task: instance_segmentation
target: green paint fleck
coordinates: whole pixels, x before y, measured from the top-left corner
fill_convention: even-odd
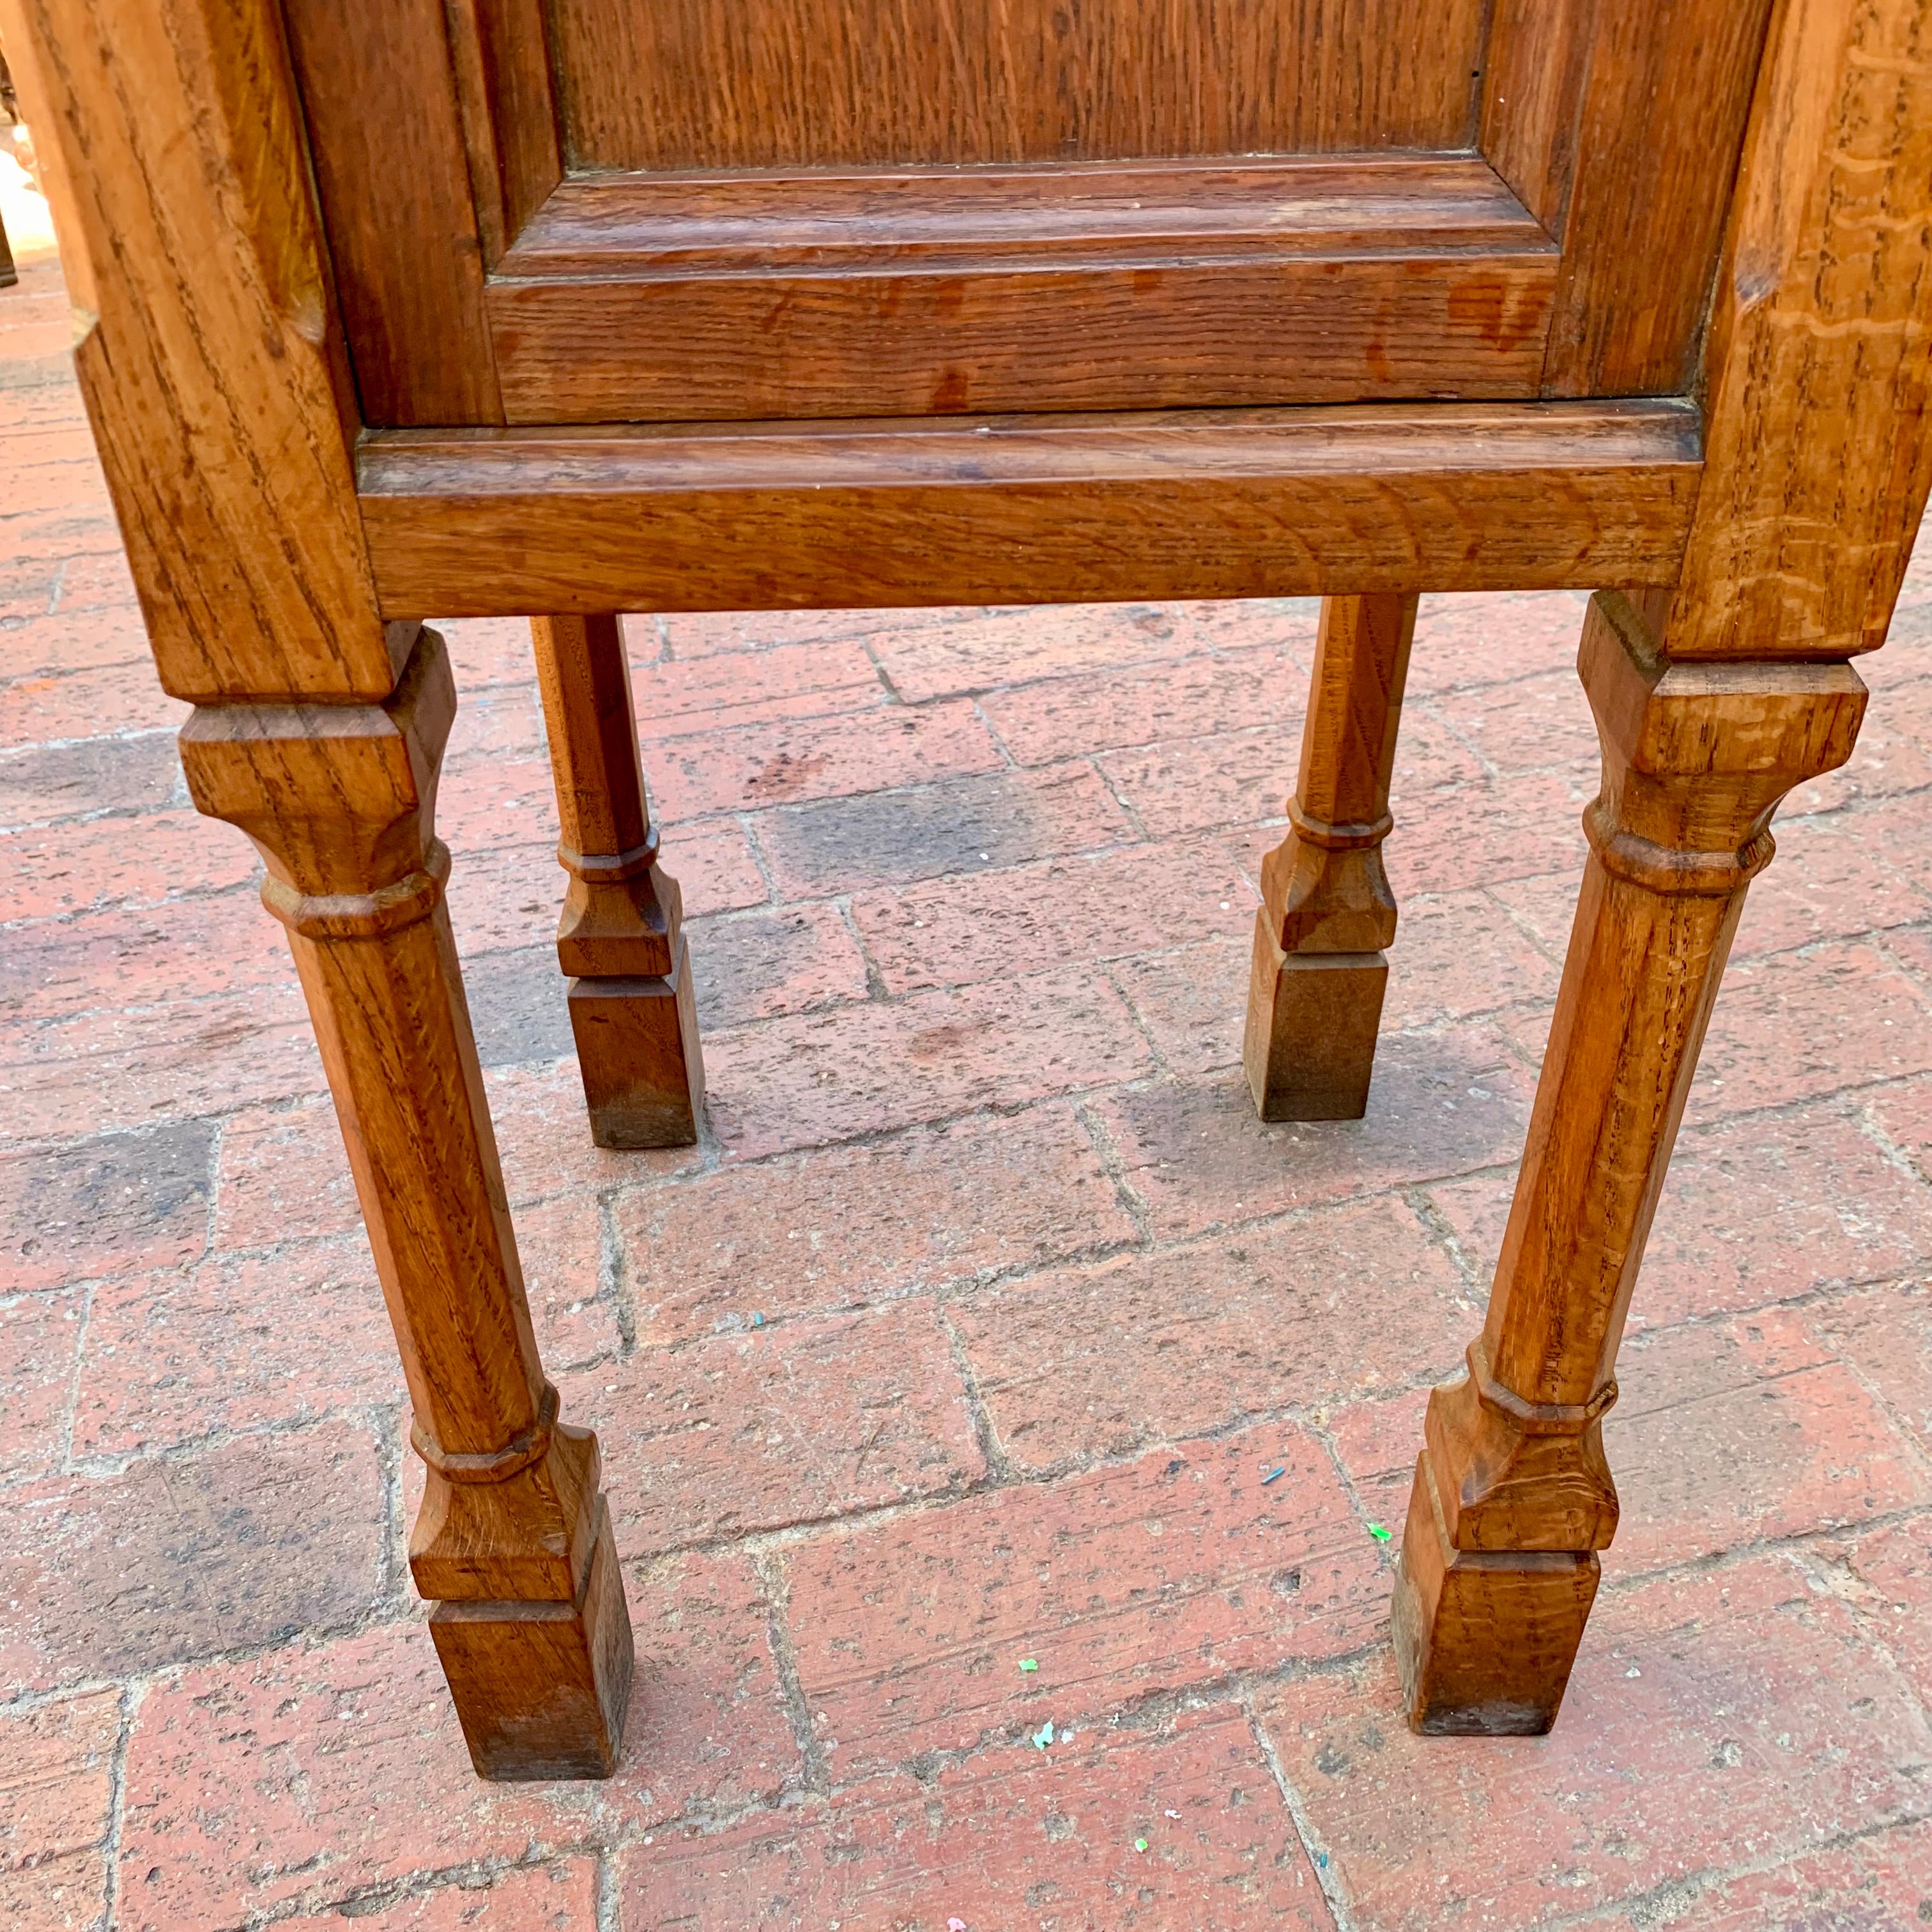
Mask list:
[[[1053,1744],[1056,1737],[1054,1723],[1049,1719],[1038,1732],[1032,1735],[1030,1741],[1036,1748],[1043,1751]]]
[[[1138,1852],[1144,1853],[1147,1852],[1149,1847],[1149,1842],[1144,1837],[1137,1838],[1134,1842],[1134,1848]]]
[[[1020,1660],[1018,1668],[1023,1672],[1030,1673],[1038,1671],[1039,1666],[1036,1659],[1026,1658]]]
[[[1377,1542],[1385,1544],[1391,1540],[1392,1532],[1383,1526],[1376,1523],[1370,1523],[1368,1526],[1369,1533]]]

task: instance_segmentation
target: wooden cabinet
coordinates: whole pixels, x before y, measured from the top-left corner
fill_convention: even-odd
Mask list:
[[[1533,1732],[1554,1720],[1618,1512],[1599,1432],[1651,1218],[1738,916],[1784,793],[1849,756],[1866,700],[1850,659],[1882,643],[1932,475],[1932,0],[0,0],[0,33],[27,65],[82,330],[76,354],[164,684],[198,706],[182,747],[196,802],[254,838],[303,975],[407,1376],[428,1484],[410,1557],[478,1767],[492,1776],[596,1774],[616,1758],[631,1642],[595,1439],[561,1420],[537,1357],[444,899],[435,778],[457,694],[430,614],[533,616],[572,879],[560,943],[597,1132],[613,1144],[690,1136],[704,1093],[678,902],[645,809],[615,611],[1323,594],[1328,600],[1288,833],[1263,868],[1245,1060],[1256,1104],[1272,1118],[1360,1113],[1396,912],[1380,855],[1417,594],[1439,589],[1592,588],[1579,664],[1603,742],[1585,881],[1498,1274],[1467,1373],[1432,1398],[1395,1592],[1408,1718],[1426,1731]]]

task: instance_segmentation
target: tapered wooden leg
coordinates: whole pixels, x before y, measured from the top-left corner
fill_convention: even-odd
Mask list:
[[[1288,836],[1263,862],[1263,904],[1257,913],[1244,1059],[1258,1112],[1264,1120],[1356,1118],[1365,1112],[1388,968],[1384,951],[1394,934],[1397,914],[1379,850],[1390,827],[1389,789],[1418,599],[1411,594],[1325,598]]]
[[[694,1142],[704,1096],[704,1074],[679,886],[657,864],[658,843],[644,796],[626,656],[617,617],[535,618],[532,630],[562,827],[559,859],[571,877],[557,939],[560,966],[572,979],[568,996],[595,1142],[614,1149],[676,1146]]]
[[[1483,1334],[1468,1350],[1468,1374],[1432,1394],[1397,1576],[1394,1631],[1412,1724],[1426,1732],[1540,1733],[1554,1722],[1618,1514],[1604,1451],[1600,1420],[1616,1397],[1613,1367],[1647,1234],[1748,881],[1772,856],[1768,820],[1785,792],[1850,756],[1865,704],[1865,687],[1846,663],[1671,663],[1660,654],[1648,618],[1622,595],[1600,592],[1590,605],[1579,662],[1602,740],[1602,789],[1585,817],[1591,848],[1523,1160]]]
[[[412,1441],[429,1472],[410,1557],[477,1771],[489,1778],[599,1777],[615,1766],[632,1670],[631,1633],[592,1433],[562,1424],[538,1360],[443,895],[448,856],[432,830],[436,776],[455,706],[441,639],[422,631],[392,698],[380,706],[202,706],[182,732],[183,760],[198,808],[242,826],[264,854],[264,902],[287,928],[334,1095],[414,1409]]]

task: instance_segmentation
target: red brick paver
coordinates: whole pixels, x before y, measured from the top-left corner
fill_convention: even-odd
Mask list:
[[[1625,1514],[1562,1721],[1546,1741],[1419,1742],[1400,1726],[1385,1636],[1390,1555],[1370,1530],[1402,1521],[1427,1384],[1454,1367],[1487,1295],[1576,896],[1594,740],[1571,665],[1583,601],[1575,593],[1424,600],[1388,857],[1404,912],[1367,1120],[1271,1128],[1254,1120],[1238,1067],[1258,862],[1281,835],[1318,614],[1312,603],[632,617],[626,628],[668,866],[683,885],[712,1097],[700,1147],[620,1156],[589,1145],[553,951],[556,823],[524,628],[503,620],[446,626],[463,698],[440,814],[456,860],[450,898],[540,1340],[572,1416],[600,1428],[640,1660],[624,1766],[607,1785],[488,1788],[472,1778],[405,1574],[406,1524],[420,1490],[393,1350],[298,988],[240,836],[193,815],[73,384],[57,272],[42,260],[0,302],[0,1924],[30,1932],[1220,1932],[1907,1928],[1932,1922],[1932,565],[1910,580],[1856,759],[1793,800],[1746,914],[1638,1294],[1607,1440]]]

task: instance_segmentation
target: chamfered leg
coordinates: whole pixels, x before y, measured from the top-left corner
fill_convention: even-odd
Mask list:
[[[616,616],[536,617],[532,626],[562,829],[558,858],[571,877],[556,940],[560,966],[572,978],[567,997],[596,1143],[617,1149],[681,1145],[694,1142],[704,1095],[704,1073],[679,886],[658,865],[658,840],[645,800],[624,640]]]
[[[1366,1109],[1396,910],[1379,848],[1390,828],[1389,790],[1418,599],[1410,594],[1324,598],[1295,796],[1288,802],[1290,834],[1263,862],[1262,906],[1257,912],[1244,1045],[1244,1066],[1258,1111],[1264,1120],[1360,1118]]]
[[[287,928],[343,1130],[414,1409],[411,1441],[428,1466],[425,1494],[410,1544],[412,1568],[477,1771],[495,1778],[604,1776],[615,1768],[632,1669],[632,1639],[592,1433],[562,1424],[538,1358],[444,897],[449,858],[432,827],[436,773],[454,708],[454,689],[440,638],[420,631],[394,693],[380,705],[203,706],[182,730],[182,757],[196,807],[245,830],[267,862],[263,902]]]
[[[1600,1442],[1600,1418],[1616,1398],[1613,1366],[1646,1237],[1748,882],[1772,857],[1771,815],[1788,789],[1850,756],[1865,704],[1865,688],[1847,663],[1673,664],[1661,655],[1644,613],[1619,593],[1598,593],[1587,616],[1579,664],[1602,740],[1603,784],[1585,820],[1591,848],[1523,1160],[1483,1334],[1468,1349],[1466,1376],[1432,1394],[1398,1571],[1394,1630],[1412,1724],[1426,1732],[1540,1733],[1554,1721],[1617,1520],[1618,1502]]]

